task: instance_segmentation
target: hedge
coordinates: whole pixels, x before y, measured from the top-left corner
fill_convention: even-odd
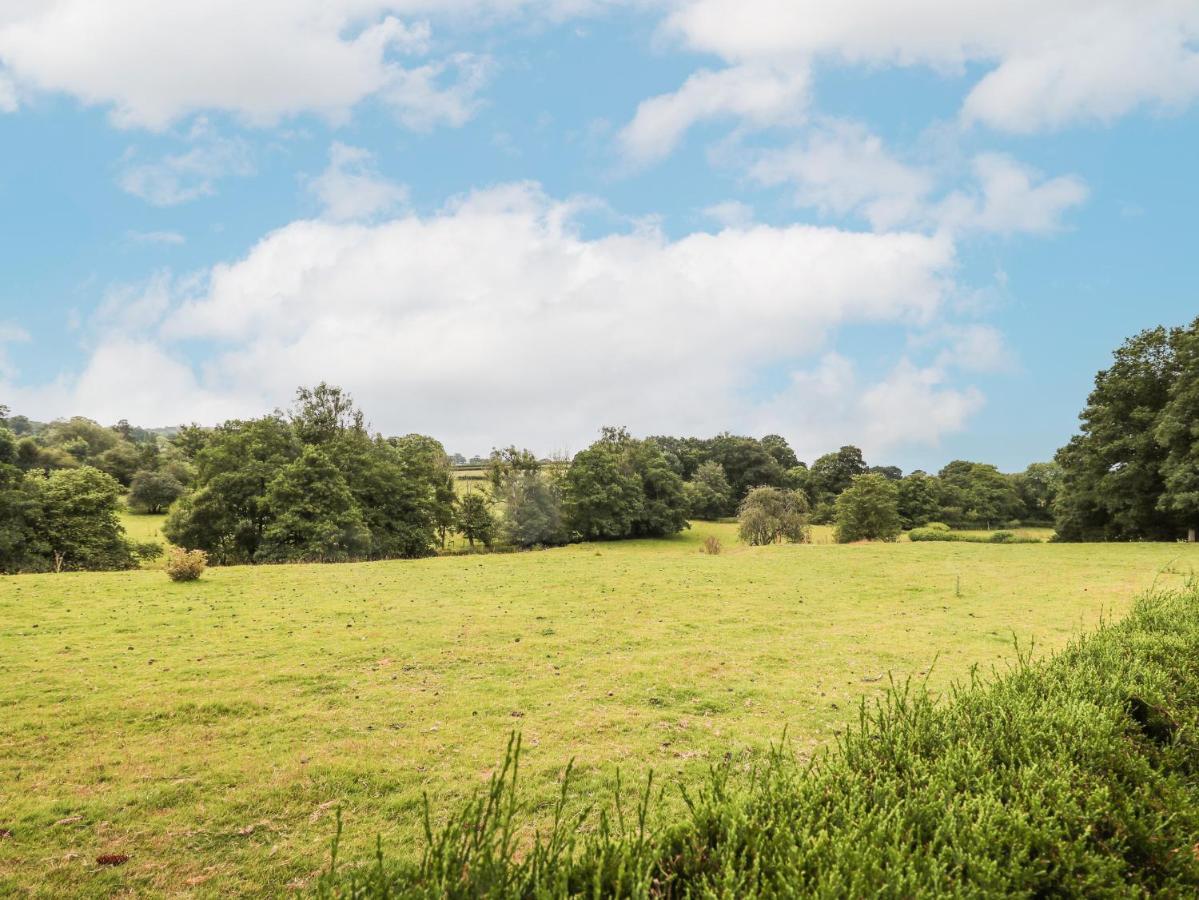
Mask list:
[[[925,527],[912,529],[908,533],[910,541],[917,542],[963,542],[1008,544],[1019,543],[1043,543],[1042,539],[1017,535],[1009,531],[998,531],[985,536],[952,531],[940,528]]]
[[[652,793],[636,811],[611,808],[582,822],[558,814],[553,828],[530,847],[516,840],[525,816],[513,776],[519,740],[487,791],[438,832],[429,827],[423,858],[413,862],[374,861],[346,867],[335,860],[318,884],[317,896],[354,898],[579,897],[1054,897],[1199,896],[1199,592],[1142,597],[1126,620],[1104,627],[1048,660],[1033,663],[1027,654],[988,684],[975,675],[939,700],[907,684],[894,685],[874,708],[863,704],[859,725],[813,763],[804,764],[787,750],[777,748],[752,776],[717,767],[704,787],[686,796],[686,817],[658,830],[649,825]]]

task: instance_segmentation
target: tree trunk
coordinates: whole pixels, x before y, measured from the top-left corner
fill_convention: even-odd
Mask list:
[[[1197,539],[1197,532],[1196,528],[1192,527],[1188,529],[1188,536],[1187,540],[1191,543],[1195,543]]]
[[[61,573],[63,564],[65,559],[65,554],[60,551],[54,551],[55,573]]]

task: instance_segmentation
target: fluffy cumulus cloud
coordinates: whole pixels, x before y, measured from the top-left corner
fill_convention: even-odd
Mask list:
[[[870,234],[807,226],[746,226],[670,239],[653,228],[584,238],[571,219],[579,203],[552,201],[530,184],[504,186],[463,197],[435,216],[408,215],[374,224],[299,220],[267,236],[242,258],[189,283],[154,281],[139,295],[111,295],[108,328],[82,374],[39,388],[3,387],[24,408],[161,422],[265,410],[286,401],[297,384],[327,379],[350,388],[382,431],[425,430],[470,453],[513,440],[543,449],[580,447],[604,423],[624,423],[639,431],[711,432],[726,427],[779,431],[805,444],[805,430],[828,417],[827,394],[798,388],[773,398],[754,393],[751,386],[764,367],[802,367],[842,326],[870,322],[894,328],[900,355],[905,333],[938,322],[953,282],[954,245],[943,237],[911,233]],[[961,426],[978,401],[971,391],[950,385],[950,363],[934,360],[927,369],[906,361],[881,381],[825,373],[825,381],[845,405],[846,428],[860,424],[875,448],[909,442],[928,443]],[[204,348],[198,368],[183,361],[192,347]]]
[[[887,0],[844,0],[833,5],[816,0],[678,0],[665,27],[692,48],[714,53],[735,64],[821,59],[853,65],[919,65],[960,72],[967,63],[980,64],[986,72],[970,91],[962,107],[965,118],[1008,131],[1025,132],[1083,122],[1108,121],[1139,107],[1175,109],[1199,97],[1199,6],[1191,0],[982,0],[891,2]]]
[[[102,4],[87,0],[22,0],[0,5],[0,80],[25,86],[32,91],[64,92],[88,104],[110,107],[117,124],[161,129],[192,113],[213,110],[228,111],[255,125],[271,124],[288,115],[309,112],[340,120],[363,99],[376,95],[395,106],[402,118],[420,123],[459,122],[469,113],[469,94],[479,87],[483,70],[478,62],[460,55],[415,66],[406,60],[430,50],[430,26],[411,17],[432,11],[429,3],[377,0],[206,0],[107,0]],[[15,95],[0,84],[0,105],[14,106]],[[502,10],[506,4],[475,4]],[[465,14],[468,3],[451,4]]]

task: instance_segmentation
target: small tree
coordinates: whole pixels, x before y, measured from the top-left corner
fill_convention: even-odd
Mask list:
[[[118,519],[120,484],[110,476],[92,467],[85,466],[75,469],[56,470],[48,475],[30,473],[25,476],[25,486],[35,505],[31,541],[36,553],[44,558],[48,567],[55,571],[121,569],[136,567],[137,562]]]
[[[849,487],[839,495],[836,501],[836,540],[843,543],[861,540],[873,540],[894,541],[901,531],[901,522],[898,510],[898,488],[896,482],[880,474],[866,474],[855,477]]]
[[[144,513],[153,514],[164,512],[170,505],[184,493],[185,489],[178,479],[168,473],[142,470],[137,472],[132,479],[128,496],[128,502],[131,508]]]
[[[752,489],[741,503],[739,510],[739,536],[743,542],[756,546],[782,542],[805,543],[810,539],[807,498],[801,493],[767,486]]]
[[[491,548],[496,526],[496,522],[487,499],[483,494],[477,491],[470,491],[458,502],[456,512],[456,527],[459,533],[466,538],[472,549],[477,541],[483,543],[485,547]]]

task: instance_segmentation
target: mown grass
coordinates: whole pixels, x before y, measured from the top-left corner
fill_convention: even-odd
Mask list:
[[[630,786],[652,769],[663,779],[701,782],[709,765],[726,757],[750,765],[787,727],[788,746],[802,756],[829,742],[855,717],[857,701],[882,691],[888,674],[929,678],[934,690],[980,665],[1011,659],[1013,633],[1047,651],[1125,611],[1131,596],[1148,587],[1178,585],[1199,563],[1199,548],[1158,545],[890,545],[741,547],[731,524],[701,524],[674,539],[577,546],[543,552],[344,565],[212,569],[197,583],[172,585],[160,571],[0,578],[0,830],[0,895],[102,897],[123,891],[152,896],[274,896],[285,885],[309,886],[326,863],[335,807],[343,810],[347,859],[368,853],[378,833],[390,855],[415,857],[421,848],[421,795],[427,792],[435,810],[451,810],[490,776],[509,731],[519,727],[525,740],[524,771],[535,823],[549,819],[564,762],[574,756],[581,795],[610,793],[617,765]],[[701,554],[698,543],[712,533],[726,545],[720,557]],[[104,852],[130,855],[124,866],[99,869],[94,858]]]

